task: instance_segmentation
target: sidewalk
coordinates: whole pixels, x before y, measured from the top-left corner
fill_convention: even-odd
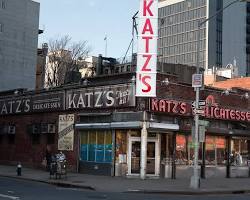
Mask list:
[[[101,192],[128,192],[151,193],[181,194],[223,194],[246,193],[250,193],[250,178],[233,178],[229,179],[223,178],[216,178],[206,179],[201,181],[201,188],[198,190],[193,190],[189,188],[190,180],[188,179],[178,179],[174,180],[168,179],[149,179],[145,180],[135,179],[130,179],[122,177],[115,177],[99,176],[71,173],[68,174],[66,179],[49,179],[49,173],[41,170],[26,168],[22,168],[22,176],[18,177],[16,174],[16,166],[8,166],[0,165],[0,176],[19,178],[23,179],[47,183],[67,187],[74,187],[92,190],[95,190]]]

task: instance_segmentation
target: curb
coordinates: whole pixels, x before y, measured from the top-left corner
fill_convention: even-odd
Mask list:
[[[97,190],[95,188],[91,186],[87,186],[76,184],[71,183],[66,181],[60,181],[46,180],[42,180],[29,178],[25,177],[21,177],[10,175],[0,175],[0,177],[12,178],[15,179],[31,181],[36,182],[44,183],[52,185],[55,185],[60,187],[71,188],[77,188],[90,190],[95,191]]]
[[[246,190],[209,190],[211,191],[203,190],[189,190],[191,191],[185,190],[168,191],[160,190],[130,190],[123,192],[126,193],[133,193],[150,194],[161,194],[178,195],[215,195],[234,194],[248,194],[250,193],[250,189]]]

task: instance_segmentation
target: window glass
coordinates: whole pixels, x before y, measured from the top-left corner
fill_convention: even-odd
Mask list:
[[[231,141],[231,147],[230,160],[230,164],[234,166],[246,166],[248,165],[249,155],[250,142],[250,138],[233,138]]]
[[[194,154],[194,144],[190,135],[188,136],[180,134],[177,134],[176,137],[176,164],[179,165],[191,165],[193,164]],[[198,151],[198,155],[199,163],[201,163],[202,159],[202,148],[200,144],[200,147]]]
[[[225,165],[226,163],[226,141],[225,137],[219,136],[206,136],[206,150],[205,155],[206,153],[206,159],[205,161],[207,165]]]
[[[186,139],[185,135],[181,135],[180,134],[176,135],[176,164],[187,164],[187,150]]]
[[[4,24],[0,23],[0,33],[4,32],[3,31],[3,25]]]
[[[95,161],[95,157],[96,141],[96,132],[90,132],[89,137],[89,148],[88,161]]]
[[[103,161],[104,157],[104,140],[105,134],[102,133],[104,132],[98,132],[97,134],[97,138],[96,153],[96,161],[99,162],[103,162],[104,160]]]
[[[104,132],[106,131],[91,131],[87,132],[81,133],[81,160],[85,161],[102,163],[103,162],[111,162],[112,160],[112,135],[110,131]]]
[[[82,133],[81,136],[81,160],[85,160],[86,161],[88,157],[88,133]]]
[[[106,132],[105,137],[105,158],[104,162],[112,162],[112,135],[110,131],[108,132]]]

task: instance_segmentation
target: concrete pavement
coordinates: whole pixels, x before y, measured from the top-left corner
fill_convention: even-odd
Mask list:
[[[16,176],[16,166],[10,166],[0,165],[0,176],[18,178],[35,181],[58,185],[65,187],[74,187],[92,190],[95,190],[101,192],[132,192],[141,193],[174,194],[193,194],[229,194],[250,193],[250,178],[232,178],[228,179],[224,178],[213,178],[201,180],[201,188],[198,190],[193,190],[189,188],[190,180],[188,179],[178,179],[174,180],[168,179],[150,179],[142,180],[134,178],[115,177],[99,176],[82,174],[72,173],[68,173],[66,178],[58,179],[50,179],[48,172],[36,169],[22,167],[22,176]]]

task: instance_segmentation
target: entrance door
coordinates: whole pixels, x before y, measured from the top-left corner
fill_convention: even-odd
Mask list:
[[[153,174],[154,176],[155,172],[155,166],[156,148],[155,150],[156,146],[156,143],[154,142],[148,142],[147,145],[147,169],[146,167],[147,174]]]
[[[139,141],[132,141],[131,154],[131,174],[140,174],[140,162],[141,146],[141,142]]]
[[[141,138],[137,137],[130,137],[129,141],[128,162],[128,175],[139,175],[140,173],[141,152]],[[157,159],[157,155],[160,155],[159,151],[159,143],[157,139],[148,139],[147,148],[147,174],[152,176],[160,174],[159,173],[159,163],[159,159]]]

